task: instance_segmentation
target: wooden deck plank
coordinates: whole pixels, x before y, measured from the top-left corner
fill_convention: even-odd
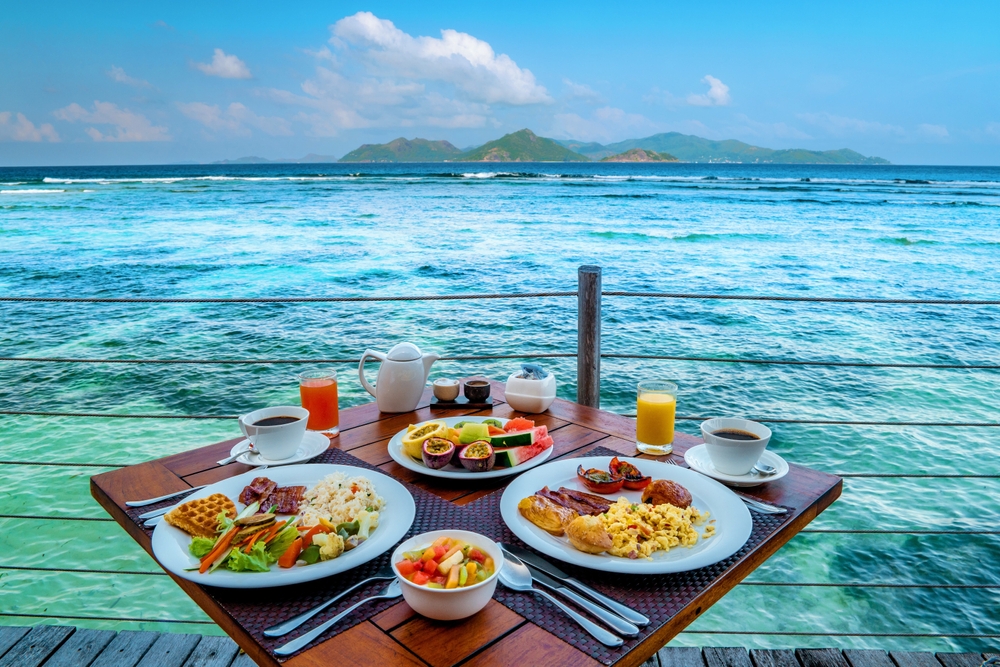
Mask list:
[[[240,653],[233,661],[229,667],[258,667],[257,663],[256,663],[245,653]]]
[[[985,658],[979,653],[963,653],[939,652],[934,655],[945,667],[980,667]]]
[[[140,661],[136,667],[181,667],[190,655],[201,639],[200,635],[186,634],[161,634]]]
[[[135,631],[120,631],[110,643],[97,657],[90,667],[134,667],[142,658],[156,641],[159,635],[155,632]]]
[[[331,639],[316,645],[314,649],[301,653],[283,664],[289,667],[329,667],[333,665],[351,666],[355,665],[427,667],[422,661],[371,623],[365,622],[357,625]]]
[[[892,651],[889,655],[898,667],[942,667],[940,662],[931,653],[896,651]]]
[[[525,621],[522,617],[492,599],[484,609],[460,623],[435,621],[419,616],[390,632],[391,636],[433,667],[449,667],[461,661],[509,632]]]
[[[29,632],[31,628],[20,626],[0,626],[0,657],[6,654],[8,650],[16,644]]]
[[[896,667],[889,657],[886,651],[874,649],[844,649],[843,654],[852,667]]]
[[[753,667],[747,649],[742,647],[707,647],[702,650],[704,660],[707,667]]]
[[[230,637],[206,636],[201,638],[197,645],[183,664],[183,667],[229,667],[239,652],[239,647]]]
[[[851,667],[839,649],[826,648],[828,649],[796,649],[795,653],[802,667]]]
[[[464,663],[462,667],[494,667],[498,665],[512,665],[558,667],[600,667],[600,663],[537,626],[526,622],[521,627],[490,646]]]
[[[0,667],[38,667],[61,646],[74,631],[74,627],[47,625],[36,625],[8,650],[0,660]]]
[[[660,667],[705,667],[705,661],[703,657],[701,649],[694,647],[663,647],[656,654]]]
[[[44,664],[47,667],[88,667],[115,637],[116,631],[104,630],[77,629]]]
[[[406,602],[401,602],[373,617],[369,620],[384,631],[388,632],[393,629],[412,619],[416,615]]]
[[[755,667],[800,667],[794,651],[790,649],[778,649],[772,650],[752,649],[750,652],[750,657]]]

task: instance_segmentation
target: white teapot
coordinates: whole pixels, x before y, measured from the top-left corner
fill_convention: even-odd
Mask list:
[[[417,346],[411,343],[400,343],[391,348],[387,354],[367,349],[360,360],[358,373],[362,386],[375,398],[379,411],[389,413],[408,412],[415,409],[423,393],[432,364],[441,357],[434,353],[422,354]],[[368,357],[382,361],[378,374],[376,386],[372,386],[367,380],[364,373],[364,364]]]

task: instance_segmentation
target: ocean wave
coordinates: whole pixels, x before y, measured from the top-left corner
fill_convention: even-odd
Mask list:
[[[9,190],[5,189],[0,191],[0,194],[51,194],[64,193],[67,191],[63,189],[15,189]]]
[[[922,245],[940,245],[941,242],[930,240],[926,240],[922,239],[912,240],[907,237],[884,237],[877,240],[880,242],[896,245],[909,246]]]
[[[661,238],[656,236],[637,232],[617,232],[613,231],[593,232],[588,232],[588,236],[612,240],[635,240],[642,241]]]

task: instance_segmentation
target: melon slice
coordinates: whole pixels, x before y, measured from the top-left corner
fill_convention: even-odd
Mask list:
[[[490,444],[495,447],[505,447],[526,446],[530,445],[547,436],[547,427],[543,425],[525,431],[509,432],[501,435],[491,436],[489,440]]]
[[[552,447],[554,443],[551,436],[546,435],[530,445],[525,446],[503,447],[495,448],[495,452],[496,458],[494,467],[513,467],[520,465]]]

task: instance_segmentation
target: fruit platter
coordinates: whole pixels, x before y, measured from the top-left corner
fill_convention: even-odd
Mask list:
[[[521,417],[510,419],[483,417],[455,417],[432,420],[410,425],[390,440],[388,450],[392,459],[405,468],[427,476],[457,479],[487,479],[514,475],[541,464],[551,455],[554,443],[545,426]]]

